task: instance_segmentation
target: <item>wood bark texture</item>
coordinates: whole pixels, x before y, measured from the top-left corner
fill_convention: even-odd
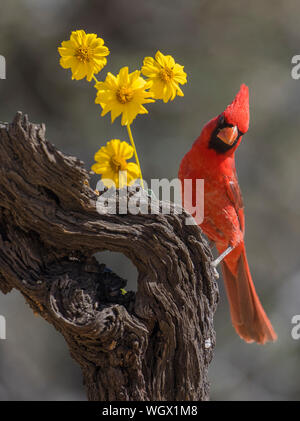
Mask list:
[[[81,367],[89,400],[155,400],[170,400],[174,401],[207,400],[209,396],[208,367],[211,361],[215,340],[213,318],[218,298],[218,291],[211,267],[211,252],[198,226],[185,224],[187,214],[175,205],[152,200],[152,214],[120,214],[111,214],[106,202],[89,185],[89,174],[79,159],[63,154],[45,139],[45,126],[30,123],[27,116],[18,111],[12,123],[0,123],[0,290],[5,294],[15,288],[22,294],[33,310],[51,324],[64,336],[72,356]],[[121,289],[126,287],[126,281],[95,259],[94,254],[106,250],[124,253],[138,269],[137,292],[129,291],[123,296]],[[119,195],[121,201],[137,200],[147,207],[150,197],[146,191],[133,187]],[[164,214],[164,208],[170,204],[171,214]]]

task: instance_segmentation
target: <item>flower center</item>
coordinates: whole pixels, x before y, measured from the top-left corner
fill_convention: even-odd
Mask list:
[[[116,94],[116,96],[119,102],[123,104],[130,102],[133,98],[133,92],[131,88],[126,87],[122,87],[120,88],[119,88]]]
[[[168,68],[164,68],[159,72],[159,76],[162,81],[166,82],[170,82],[174,75],[172,69]]]
[[[92,54],[92,52],[90,48],[85,48],[79,47],[75,52],[74,57],[75,55],[76,59],[83,63],[87,63],[90,61]]]
[[[127,167],[127,163],[125,159],[116,155],[114,155],[111,159],[111,164],[113,171],[117,172],[121,171],[125,171]]]

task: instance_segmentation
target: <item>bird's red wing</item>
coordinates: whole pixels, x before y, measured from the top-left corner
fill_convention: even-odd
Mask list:
[[[237,179],[236,174],[234,174],[234,177],[225,176],[226,178],[225,182],[226,188],[226,192],[228,197],[235,209],[237,214],[240,226],[241,231],[244,235],[245,226],[244,217],[244,209],[242,196]]]

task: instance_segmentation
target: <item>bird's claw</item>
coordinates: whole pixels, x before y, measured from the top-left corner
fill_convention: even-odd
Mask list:
[[[215,279],[219,279],[219,274],[215,266],[212,265],[212,268],[213,274],[215,278]]]
[[[212,262],[212,265],[214,268],[218,266],[222,261],[233,249],[233,247],[229,246],[221,255]]]

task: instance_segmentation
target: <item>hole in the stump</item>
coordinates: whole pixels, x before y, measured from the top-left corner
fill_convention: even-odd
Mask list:
[[[106,251],[104,252],[99,252],[94,255],[97,260],[100,264],[103,263],[111,270],[119,276],[127,281],[127,286],[124,288],[128,291],[137,291],[137,281],[138,273],[136,268],[130,260],[125,256],[121,253]]]

